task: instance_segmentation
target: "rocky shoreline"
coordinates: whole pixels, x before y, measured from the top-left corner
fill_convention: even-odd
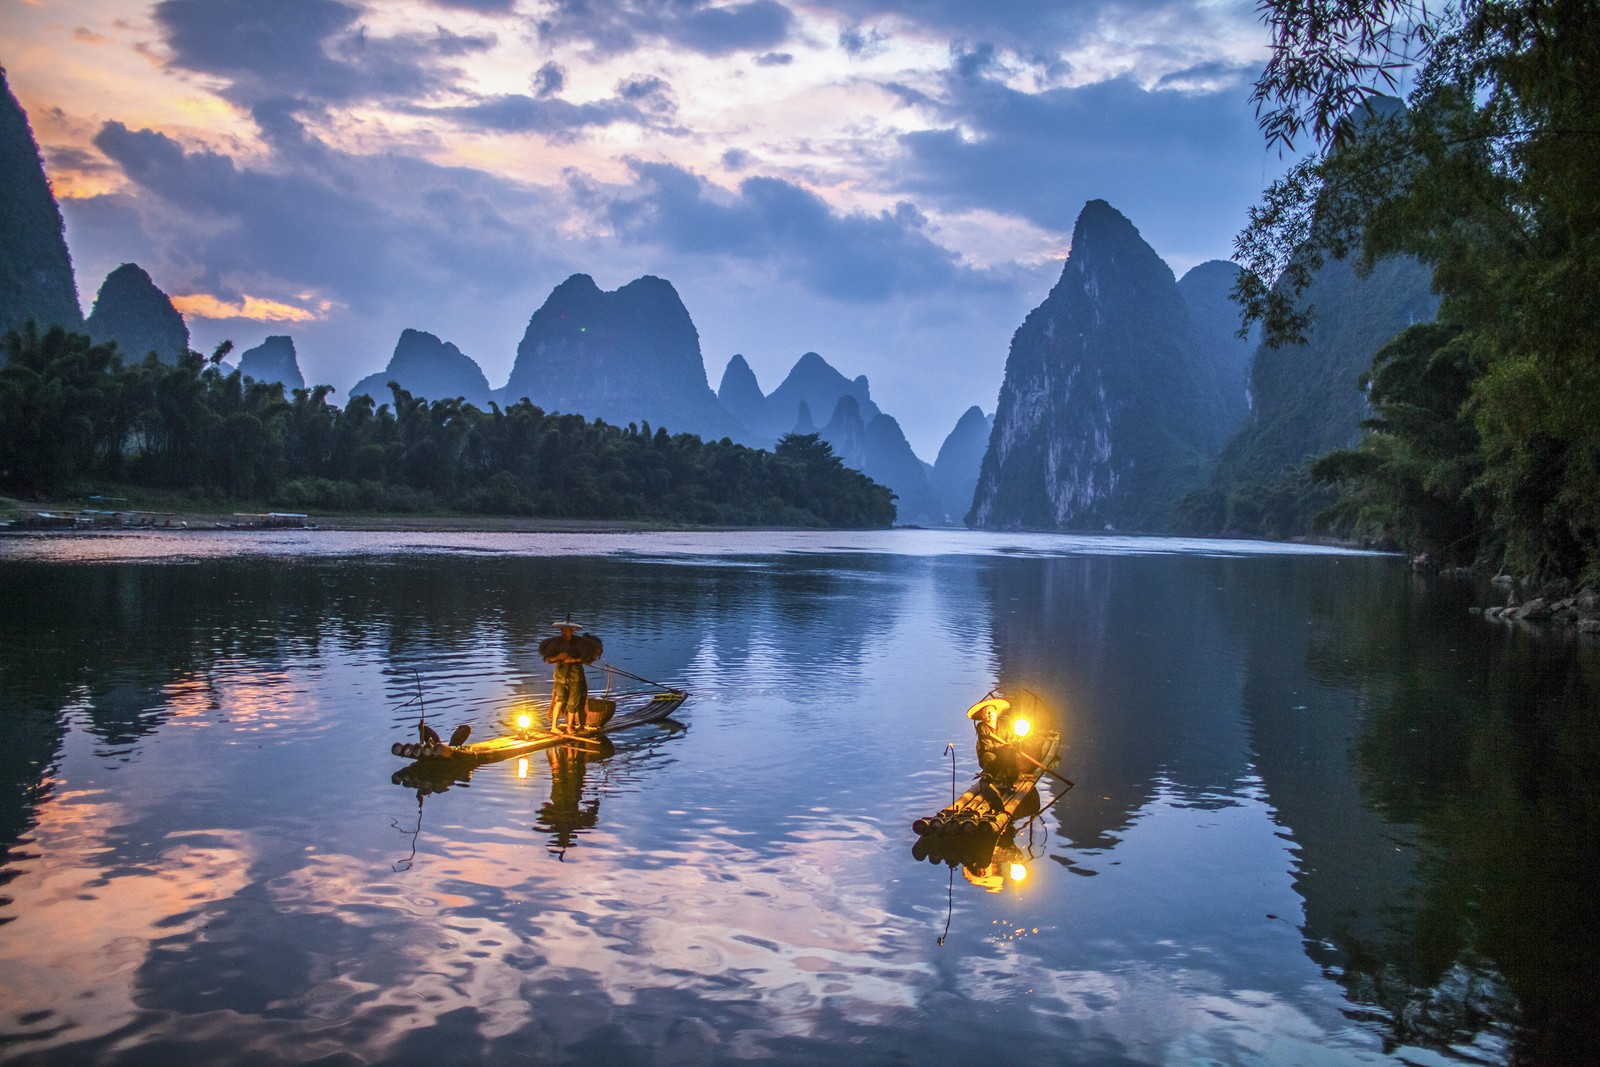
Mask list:
[[[1560,626],[1574,628],[1581,633],[1600,634],[1600,593],[1589,587],[1575,589],[1572,582],[1562,580],[1552,581],[1531,589],[1508,575],[1499,575],[1492,579],[1494,585],[1506,587],[1508,601],[1503,605],[1468,609],[1474,614],[1480,614],[1487,619],[1509,622],[1519,621],[1546,622]]]

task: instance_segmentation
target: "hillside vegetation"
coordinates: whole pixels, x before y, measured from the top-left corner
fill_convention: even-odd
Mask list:
[[[1333,518],[1349,530],[1389,537],[1444,562],[1500,564],[1524,575],[1600,580],[1600,169],[1600,11],[1592,0],[1532,0],[1426,5],[1398,0],[1270,0],[1263,9],[1274,38],[1273,55],[1255,90],[1266,131],[1281,143],[1313,138],[1319,150],[1269,189],[1240,239],[1241,296],[1272,342],[1303,337],[1317,311],[1300,299],[1323,264],[1350,255],[1363,270],[1390,256],[1407,255],[1430,267],[1440,303],[1436,323],[1414,325],[1378,352],[1368,381],[1369,433],[1358,444],[1317,462],[1312,473],[1342,490]],[[1405,110],[1370,108],[1378,87],[1392,87],[1402,66],[1421,65]]]
[[[55,327],[42,335],[31,327],[4,340],[8,359],[0,372],[0,489],[33,498],[96,482],[213,493],[221,499],[267,503],[293,509],[425,511],[445,510],[495,515],[651,520],[724,525],[887,527],[896,516],[891,492],[843,464],[817,435],[788,435],[771,452],[635,424],[619,427],[573,415],[550,415],[527,401],[485,411],[456,399],[427,402],[395,386],[392,405],[357,396],[343,410],[328,403],[329,386],[291,391],[217,368],[227,346],[208,359],[189,351],[173,365],[154,358],[126,367],[116,348]]]

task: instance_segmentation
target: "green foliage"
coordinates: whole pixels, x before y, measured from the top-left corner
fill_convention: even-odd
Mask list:
[[[27,495],[45,491],[100,468],[117,453],[126,411],[120,360],[113,345],[94,345],[88,338],[53,327],[41,337],[31,322],[22,334],[12,333],[5,338],[4,349],[8,358],[0,373],[0,482]]]
[[[826,525],[841,526],[862,525],[855,516],[881,514],[887,509],[893,515],[892,493],[862,474],[846,467],[819,433],[805,434],[790,433],[781,438],[775,449],[776,482],[785,502],[820,516]]]
[[[1306,466],[1284,466],[1276,471],[1247,477],[1225,484],[1215,484],[1184,496],[1174,508],[1174,525],[1178,532],[1280,540],[1302,535],[1317,529],[1317,519],[1336,503],[1338,493],[1314,481]]]
[[[1478,558],[1491,527],[1482,511],[1482,490],[1477,484],[1483,473],[1478,434],[1467,405],[1483,360],[1459,327],[1442,324],[1420,324],[1400,334],[1376,356],[1368,394],[1376,414],[1365,423],[1370,432],[1355,449],[1331,452],[1312,464],[1311,473],[1319,481],[1343,484],[1347,489],[1327,520],[1365,535],[1404,544],[1445,564],[1470,564]]]
[[[1391,373],[1420,375],[1395,387],[1375,432],[1384,438],[1321,469],[1356,492],[1347,512],[1391,527],[1421,547],[1467,521],[1489,525],[1484,545],[1503,546],[1506,564],[1525,573],[1600,578],[1600,316],[1594,312],[1600,281],[1600,33],[1600,6],[1592,0],[1467,1],[1442,8],[1376,0],[1280,0],[1267,3],[1275,54],[1256,89],[1265,129],[1283,141],[1310,130],[1321,150],[1270,190],[1238,243],[1248,280],[1239,287],[1248,315],[1262,321],[1271,339],[1293,339],[1310,320],[1297,300],[1322,261],[1353,253],[1364,269],[1389,255],[1409,254],[1433,268],[1442,324],[1457,333],[1446,345],[1390,353]],[[1369,98],[1407,53],[1418,58],[1420,73],[1406,113],[1374,112],[1351,122],[1350,105]],[[1446,447],[1470,449],[1466,455],[1445,457]]]
[[[114,348],[55,328],[42,337],[32,329],[5,339],[10,358],[0,372],[0,487],[36,497],[91,478],[212,495],[219,500],[266,502],[298,510],[449,512],[527,516],[659,520],[701,524],[878,527],[891,525],[896,515],[891,492],[843,464],[817,435],[789,436],[773,453],[632,424],[623,429],[576,415],[550,415],[526,401],[485,412],[458,399],[427,402],[392,384],[392,406],[358,396],[344,411],[328,404],[329,387],[298,389],[286,400],[280,386],[226,373],[193,351],[171,366],[153,358],[126,368]]]

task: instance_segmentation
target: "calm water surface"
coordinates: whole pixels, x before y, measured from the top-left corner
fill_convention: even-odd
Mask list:
[[[20,1063],[697,1063],[752,1059],[805,1063],[1582,1063],[1600,1060],[1600,911],[1593,885],[1600,809],[1600,643],[1472,618],[1470,584],[1414,576],[1395,558],[1238,543],[897,531],[887,534],[386,535],[237,533],[0,539],[0,1061]],[[603,635],[609,661],[694,693],[673,724],[617,734],[613,753],[486,765],[460,782],[395,783],[390,743],[414,736],[418,682],[434,725],[473,724],[478,737],[550,687],[535,645],[567,611]],[[966,707],[997,683],[1030,688],[1047,702],[1064,737],[1061,771],[1078,784],[1016,839],[1024,877],[989,886],[911,856],[910,822],[950,800],[952,742],[959,788],[975,771]]]

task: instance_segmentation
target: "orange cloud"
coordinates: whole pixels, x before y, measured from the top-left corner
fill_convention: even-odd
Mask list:
[[[209,294],[175,295],[172,300],[174,306],[182,315],[213,319],[245,319],[263,322],[306,322],[318,320],[322,316],[314,311],[273,300],[245,295],[240,302],[229,302]]]
[[[85,27],[79,26],[74,29],[72,33],[73,40],[81,43],[96,44],[105,43],[110,39]]]
[[[81,170],[61,168],[50,172],[47,179],[58,202],[72,200],[87,199],[116,192],[126,184],[118,175],[93,173]]]

